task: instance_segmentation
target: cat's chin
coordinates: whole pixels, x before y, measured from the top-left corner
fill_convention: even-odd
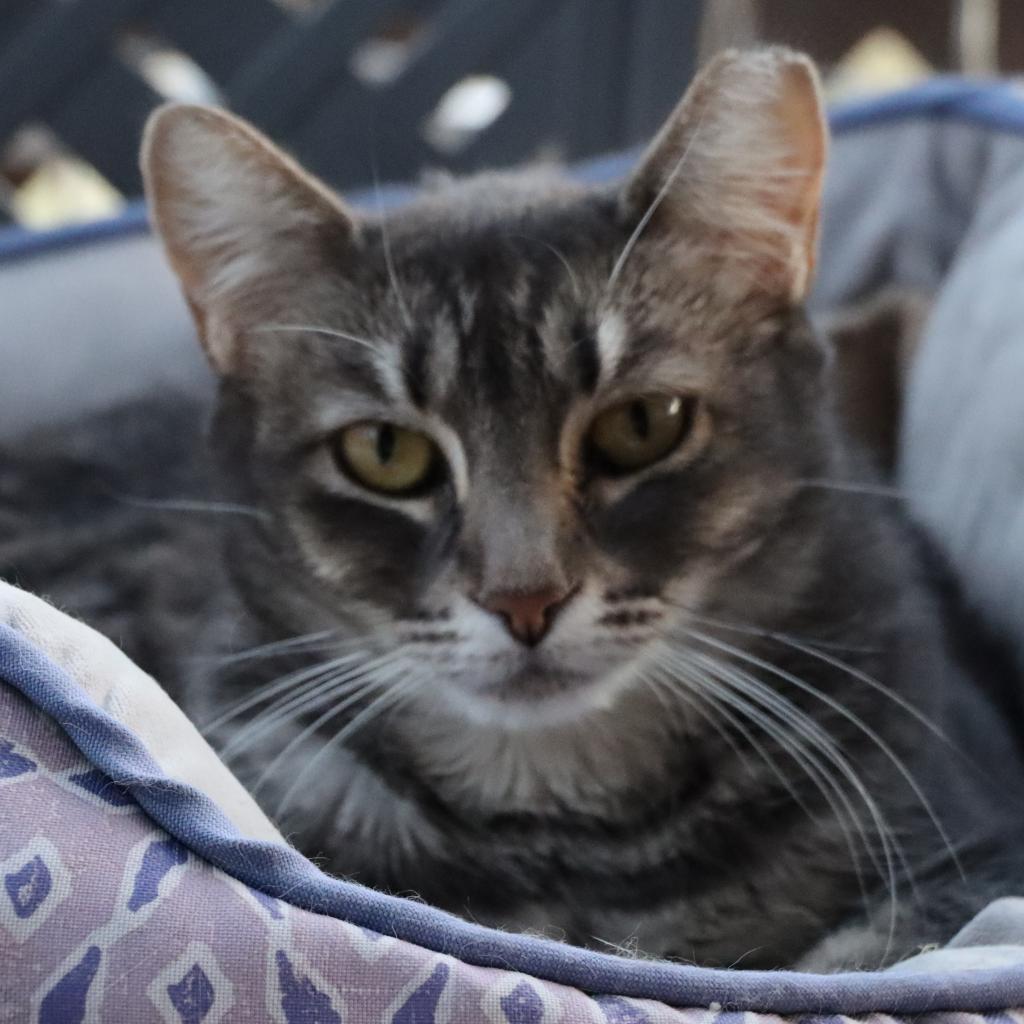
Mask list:
[[[455,697],[459,712],[474,723],[513,729],[536,729],[571,723],[612,707],[633,673],[626,667],[615,673],[596,675],[552,667],[526,666],[507,677],[470,692],[462,691]]]

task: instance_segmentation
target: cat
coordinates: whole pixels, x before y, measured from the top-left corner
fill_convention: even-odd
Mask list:
[[[879,499],[871,465],[837,421],[834,360],[801,308],[812,279],[827,140],[817,75],[809,59],[782,48],[723,53],[703,70],[624,183],[584,187],[549,171],[485,173],[446,185],[385,216],[360,216],[248,125],[220,110],[174,105],[154,114],[144,139],[143,168],[154,224],[181,283],[220,391],[212,411],[186,396],[156,395],[78,424],[37,432],[0,456],[0,572],[97,625],[161,680],[294,841],[330,871],[506,928],[537,930],[581,945],[626,945],[645,954],[724,966],[878,967],[949,936],[1019,871],[1021,762],[1015,738],[949,647],[946,616],[919,539],[894,502]]]

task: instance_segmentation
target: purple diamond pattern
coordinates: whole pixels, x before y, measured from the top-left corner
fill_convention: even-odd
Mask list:
[[[35,762],[15,751],[14,744],[6,740],[0,740],[0,779],[7,779],[17,777],[33,771],[38,767]]]
[[[131,805],[134,801],[124,788],[110,781],[103,773],[96,769],[90,770],[73,774],[69,777],[71,782],[102,800],[113,807],[122,807]]]
[[[544,1006],[543,1001],[535,989],[530,983],[523,981],[516,986],[512,991],[500,1000],[500,1005],[503,1012],[510,1024],[541,1024],[544,1013]]]
[[[4,876],[4,888],[18,918],[25,919],[31,917],[40,907],[52,890],[52,876],[41,856],[36,855],[19,870]]]
[[[447,963],[441,963],[436,966],[427,980],[417,988],[392,1018],[392,1024],[435,1024],[437,1005],[448,981],[449,969]]]
[[[625,999],[613,996],[607,997],[603,996],[596,999],[598,1005],[609,1024],[649,1024],[649,1018],[641,1009]]]
[[[91,946],[77,965],[64,975],[46,995],[41,1004],[38,1020],[40,1024],[79,1024],[84,1018],[88,993],[100,964],[102,951],[96,946]]]
[[[171,1004],[177,1012],[183,1024],[201,1024],[214,1004],[215,992],[212,984],[200,965],[196,962],[177,984],[168,985],[167,990]]]
[[[158,893],[160,883],[171,869],[187,861],[187,851],[173,839],[155,840],[146,850],[140,867],[135,878],[133,890],[128,901],[128,908],[134,913],[155,899]]]
[[[288,1024],[341,1024],[341,1018],[331,1004],[330,998],[324,993],[318,990],[309,977],[298,975],[286,954],[282,951],[278,951],[276,957],[281,995],[281,1006]]]

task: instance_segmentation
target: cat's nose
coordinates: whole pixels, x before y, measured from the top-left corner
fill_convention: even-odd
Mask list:
[[[528,646],[536,646],[550,629],[556,615],[572,596],[576,588],[549,587],[530,591],[503,591],[492,593],[479,601],[483,607],[502,618],[507,628],[514,638]]]

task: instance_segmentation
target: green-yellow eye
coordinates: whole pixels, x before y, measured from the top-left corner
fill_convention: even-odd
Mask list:
[[[349,475],[368,489],[397,496],[406,495],[417,491],[431,480],[440,462],[440,455],[434,442],[425,435],[388,422],[376,421],[365,421],[350,425],[339,432],[334,441],[335,456]]]
[[[663,458],[676,448],[687,432],[693,420],[694,399],[677,396],[651,395],[636,397],[606,410],[597,416],[591,426],[588,437],[591,452],[604,467],[614,473],[626,473],[641,469]]]

